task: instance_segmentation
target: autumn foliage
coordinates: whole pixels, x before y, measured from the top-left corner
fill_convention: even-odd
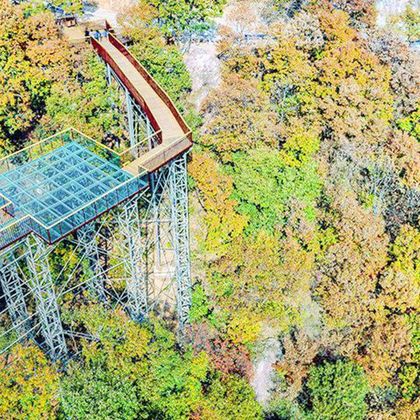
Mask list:
[[[349,418],[330,398],[323,380],[310,380],[317,366],[325,366],[325,372],[348,367],[354,391],[359,387],[358,408],[351,411],[354,418],[363,418],[370,409],[373,416],[414,418],[418,393],[410,391],[418,380],[417,364],[419,291],[418,261],[418,207],[410,200],[418,200],[418,143],[415,138],[416,92],[418,97],[419,78],[411,52],[391,35],[377,31],[374,26],[375,15],[370,1],[320,2],[274,2],[278,16],[257,27],[268,35],[265,40],[244,40],[245,29],[257,26],[242,16],[230,15],[236,25],[224,28],[219,43],[223,81],[209,96],[202,109],[204,120],[199,150],[194,153],[190,168],[204,211],[206,226],[203,244],[208,253],[206,277],[200,280],[212,304],[207,318],[238,346],[242,343],[252,348],[270,331],[280,336],[283,351],[276,365],[278,380],[273,405],[279,418],[301,418],[305,412],[312,418]],[[311,391],[326,396],[321,407],[311,400]],[[239,7],[254,11],[253,2],[240,2]],[[348,364],[336,364],[338,360],[346,360]],[[410,412],[407,401],[414,403]],[[393,389],[392,397],[384,392]]]
[[[216,42],[221,81],[209,94],[198,111],[187,101],[193,85],[182,56],[196,37],[206,41],[225,2],[141,0],[120,18],[122,34],[130,40],[132,52],[161,84],[184,113],[194,129],[195,144],[189,163],[191,206],[193,250],[193,304],[190,315],[192,326],[181,347],[171,328],[153,317],[144,326],[133,323],[123,311],[76,299],[64,309],[67,323],[84,334],[77,339],[81,352],[62,373],[35,347],[18,344],[1,361],[0,418],[97,418],[98,406],[109,418],[216,419],[414,419],[419,417],[420,316],[419,149],[419,64],[408,43],[389,32],[376,29],[373,2],[365,0],[341,1],[237,0],[229,2]],[[88,49],[82,51],[64,42],[49,12],[0,0],[0,147],[3,152],[18,148],[22,142],[73,125],[97,138],[124,140],[125,132],[119,94],[107,84],[103,66]],[[277,342],[270,394],[264,412],[250,384],[254,380],[255,366],[267,342]],[[410,29],[416,18],[409,10]]]

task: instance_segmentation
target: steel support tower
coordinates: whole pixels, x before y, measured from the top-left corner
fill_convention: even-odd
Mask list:
[[[181,332],[189,322],[189,313],[191,306],[191,287],[190,254],[189,229],[188,206],[188,188],[187,184],[186,153],[183,156],[173,161],[169,166],[169,186],[171,205],[171,219],[173,240],[173,244],[175,255],[175,273],[177,288],[177,309]]]
[[[169,234],[165,238],[171,245],[174,256],[174,277],[176,285],[176,303],[180,330],[182,332],[188,323],[191,304],[191,282],[188,202],[187,167],[187,153],[175,159],[150,177],[150,206],[142,223],[138,219],[138,204],[137,199],[127,205],[119,219],[120,229],[134,238],[127,246],[129,250],[129,266],[126,270],[130,273],[127,291],[130,313],[134,319],[144,319],[148,313],[149,290],[153,288],[148,277],[147,262],[149,258],[144,255],[145,250],[150,248],[150,240],[141,237],[141,225],[146,226],[154,224],[156,237],[154,242],[156,255],[158,263],[162,256],[162,230],[161,225],[169,222]],[[138,132],[136,128],[140,122],[145,128],[149,139],[152,132],[151,124],[147,117],[136,104],[129,91],[110,67],[106,64],[107,79],[110,84],[113,77],[125,95],[130,144],[137,142]],[[148,147],[151,151],[155,145],[149,141]],[[143,259],[139,264],[132,263]]]
[[[142,232],[142,227],[139,215],[139,198],[136,197],[124,204],[121,210],[117,215],[118,224],[120,231],[120,238],[119,248],[125,256],[124,261],[124,267],[126,279],[126,291],[127,299],[126,308],[133,320],[140,321],[146,320],[149,310],[149,289],[147,269],[147,255],[145,255],[146,241],[146,231]]]

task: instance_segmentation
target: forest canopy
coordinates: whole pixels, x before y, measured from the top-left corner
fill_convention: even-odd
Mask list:
[[[133,54],[167,92],[193,129],[194,145],[188,162],[191,229],[193,289],[189,331],[180,343],[172,323],[158,312],[139,325],[123,311],[82,297],[65,296],[63,316],[79,335],[80,353],[64,367],[53,363],[31,342],[21,342],[0,358],[0,418],[242,419],[418,419],[420,408],[420,329],[419,308],[420,268],[419,193],[420,169],[420,56],[410,45],[419,15],[412,3],[406,11],[408,38],[376,26],[376,11],[371,1],[207,0],[139,0],[118,16],[119,31]],[[64,37],[51,12],[38,2],[13,3],[0,0],[0,153],[4,155],[71,125],[110,146],[128,138],[121,96],[115,86],[107,83],[105,67],[88,44],[73,45]],[[194,48],[209,48],[219,70],[217,83],[206,86],[206,96],[197,107],[193,97],[197,75],[187,64]],[[270,387],[261,399],[256,366],[274,353],[267,376]],[[52,261],[52,270],[61,271],[61,263],[74,249],[63,244]],[[81,2],[54,2],[76,14],[83,13]]]

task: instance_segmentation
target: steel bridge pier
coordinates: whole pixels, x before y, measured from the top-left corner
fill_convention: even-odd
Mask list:
[[[128,256],[126,270],[128,274],[127,287],[128,311],[134,320],[146,319],[150,304],[149,300],[152,287],[148,275],[148,265],[150,246],[150,239],[142,237],[142,225],[145,236],[149,233],[147,228],[151,218],[155,226],[155,250],[159,261],[162,254],[162,233],[161,225],[169,222],[169,237],[165,238],[170,242],[174,255],[174,280],[176,284],[176,304],[180,331],[183,332],[189,321],[189,313],[191,306],[191,280],[188,205],[187,167],[187,152],[162,167],[158,172],[150,175],[150,206],[147,211],[145,220],[139,221],[138,200],[134,200],[126,205],[118,220],[120,228],[126,238],[132,237],[132,240],[125,239]],[[138,141],[138,125],[145,127],[149,139],[154,131],[148,118],[135,102],[129,91],[106,62],[107,83],[111,83],[112,77],[124,92],[127,111],[128,126],[131,147]],[[147,146],[151,151],[155,145],[151,142]]]
[[[149,274],[149,266],[150,256],[154,251],[157,258],[157,264],[161,263],[161,255],[168,251],[162,243],[167,243],[173,255],[173,272],[172,276],[176,287],[176,304],[179,326],[181,333],[189,322],[189,313],[191,306],[191,282],[189,236],[188,203],[187,178],[186,165],[187,155],[184,154],[151,176],[150,189],[150,200],[135,198],[125,204],[118,216],[118,223],[121,234],[121,242],[119,246],[127,256],[125,263],[125,271],[127,275],[127,310],[133,319],[139,321],[146,319],[150,310],[150,295],[153,288]],[[150,238],[150,226],[154,227],[154,238]],[[143,217],[140,216],[139,205],[144,206]]]
[[[126,255],[124,259],[124,266],[126,278],[127,310],[133,320],[140,322],[147,318],[149,307],[149,289],[147,273],[147,256],[144,251],[146,246],[146,239],[142,234],[142,228],[139,213],[139,197],[135,197],[123,205],[122,209],[117,216],[118,224],[120,231],[120,240],[119,247],[120,251]]]
[[[67,352],[67,348],[56,295],[52,276],[48,259],[49,254],[49,250],[45,242],[34,235],[32,244],[30,238],[27,239],[27,245],[28,249],[27,258],[28,267],[31,275],[30,284],[36,303],[36,308],[40,319],[42,335],[47,352],[54,361],[65,359]]]

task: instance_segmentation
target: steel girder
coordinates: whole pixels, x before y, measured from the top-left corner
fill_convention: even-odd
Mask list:
[[[129,138],[131,147],[139,144],[145,138],[150,138],[153,134],[153,129],[151,124],[145,113],[143,111],[137,104],[132,97],[129,91],[108,64],[106,64],[106,75],[108,83],[111,84],[113,79],[117,82],[118,86],[123,90],[125,97],[125,101],[127,113],[127,121]],[[143,146],[147,147],[150,145],[146,144]]]
[[[127,256],[124,260],[124,267],[126,279],[127,309],[131,317],[138,322],[143,321],[147,316],[149,308],[149,291],[147,271],[147,255],[145,255],[146,238],[143,237],[141,223],[139,215],[139,197],[135,197],[124,204],[121,209],[117,214],[118,225],[120,230],[120,240],[117,247]]]

